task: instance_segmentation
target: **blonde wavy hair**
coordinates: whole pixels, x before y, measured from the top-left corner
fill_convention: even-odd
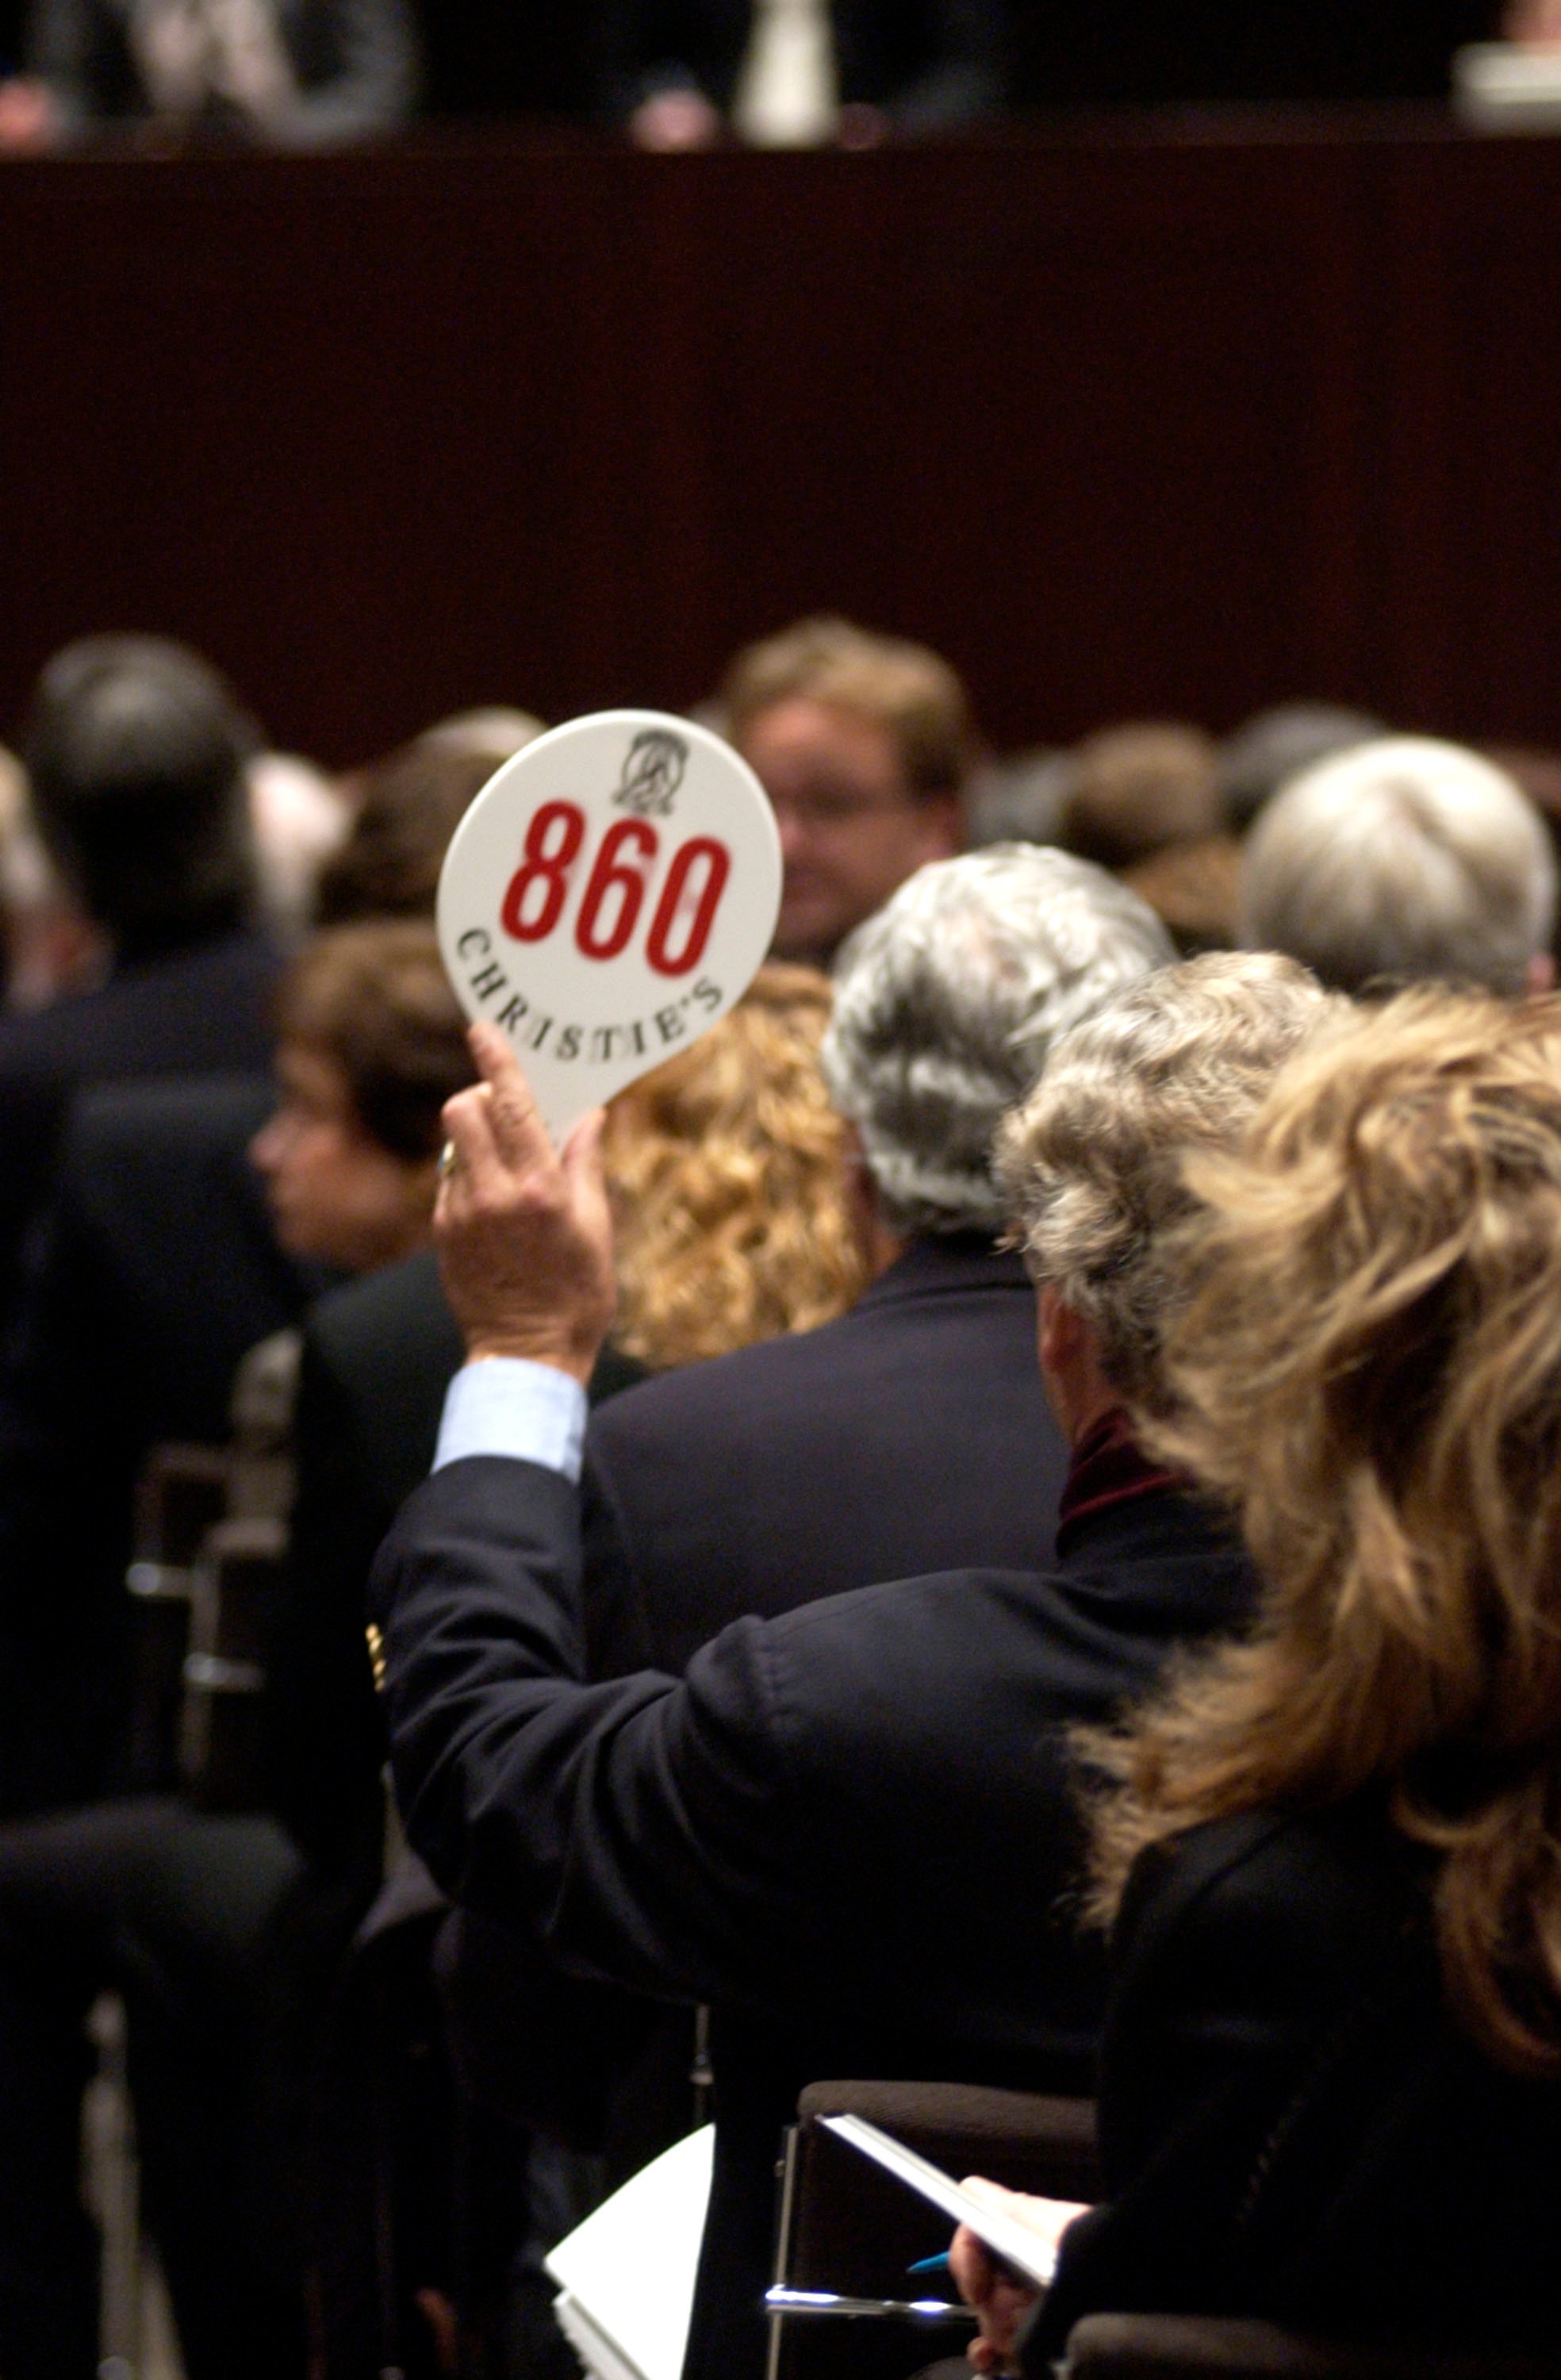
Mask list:
[[[1119,1734],[1083,1747],[1116,1782],[1096,1812],[1098,1908],[1108,1914],[1139,1849],[1205,1820],[1262,1807],[1321,1809],[1369,1791],[1383,1792],[1394,1824],[1433,1858],[1437,1939],[1451,2001],[1487,2052],[1518,2070],[1561,2070],[1561,1000],[1519,1006],[1425,988],[1325,1031],[1284,1069],[1237,1155],[1200,1155],[1187,1169],[1202,1208],[1186,1229],[1206,1270],[1167,1342],[1178,1418],[1149,1429],[1150,1442],[1234,1507],[1266,1587],[1253,1635],[1196,1659]]]
[[[851,1307],[867,1282],[868,1264],[851,1183],[847,1128],[830,1105],[817,1061],[832,1000],[828,980],[809,968],[771,963],[762,967],[744,999],[697,1042],[623,1092],[610,1103],[604,1154],[613,1207],[620,1288],[614,1343],[652,1369],[669,1368],[831,1320]]]

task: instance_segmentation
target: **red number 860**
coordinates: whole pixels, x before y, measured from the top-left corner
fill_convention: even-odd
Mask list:
[[[696,965],[708,943],[731,869],[730,853],[724,844],[710,836],[695,836],[680,845],[673,856],[646,938],[646,956],[652,969],[669,978],[684,974]],[[646,820],[623,819],[609,828],[596,855],[575,923],[575,942],[584,956],[596,960],[613,959],[629,944],[660,844],[657,832]],[[506,889],[500,914],[504,931],[522,943],[545,941],[558,926],[585,836],[587,820],[575,805],[556,800],[539,808],[528,824],[521,865]],[[684,927],[681,947],[672,946],[679,927]]]

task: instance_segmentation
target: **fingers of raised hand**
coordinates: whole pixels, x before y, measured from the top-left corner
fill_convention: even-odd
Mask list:
[[[479,1020],[468,1028],[468,1044],[489,1096],[489,1118],[495,1146],[505,1163],[519,1169],[553,1157],[552,1146],[516,1055],[504,1034],[492,1025]]]

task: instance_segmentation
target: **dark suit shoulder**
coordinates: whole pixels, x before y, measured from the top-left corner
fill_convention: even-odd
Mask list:
[[[31,1014],[0,1021],[0,1083],[61,1084],[122,1075],[264,1067],[270,1048],[269,999],[280,965],[276,948],[260,933],[242,932],[123,968],[94,990],[68,997]]]

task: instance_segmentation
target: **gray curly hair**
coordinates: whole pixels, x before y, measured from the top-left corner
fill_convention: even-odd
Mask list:
[[[1229,1147],[1240,1136],[1283,1061],[1330,1017],[1348,1015],[1350,1006],[1294,961],[1273,953],[1217,953],[1185,962],[1131,987],[1059,1041],[1030,1099],[1008,1119],[998,1137],[996,1171],[1033,1277],[1095,1326],[1104,1369],[1114,1386],[1144,1411],[1164,1411],[1160,1369],[1161,1334],[1178,1296],[1173,1226],[1192,1209],[1192,1199],[1183,1182],[1183,1160],[1192,1149]]]
[[[835,1007],[820,1056],[833,1103],[856,1126],[886,1222],[903,1232],[998,1232],[1006,1217],[991,1168],[992,1141],[1004,1113],[1028,1093],[1058,1037],[1128,984],[1169,963],[1175,954],[1163,927],[1143,902],[1103,870],[1052,848],[1004,843],[924,867],[848,939],[835,961]]]

